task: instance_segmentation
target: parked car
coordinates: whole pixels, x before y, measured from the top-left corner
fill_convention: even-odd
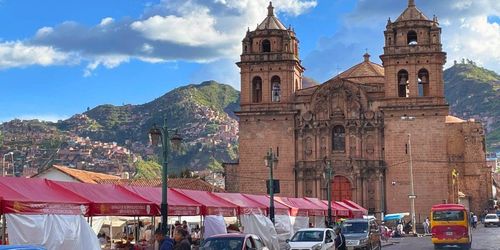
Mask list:
[[[290,245],[291,250],[319,250],[334,249],[334,242],[335,234],[333,230],[329,228],[308,228],[306,229],[301,229],[295,233],[291,239],[287,241]]]
[[[199,250],[269,250],[269,248],[265,245],[260,237],[256,235],[250,234],[231,233],[227,234],[224,234],[212,236],[205,239],[202,244]]]
[[[342,225],[342,232],[346,239],[346,246],[350,249],[381,249],[381,237],[378,225],[374,219],[350,219],[345,221]]]
[[[484,219],[484,225],[485,227],[492,226],[499,226],[500,228],[500,220],[498,215],[496,214],[487,214]]]

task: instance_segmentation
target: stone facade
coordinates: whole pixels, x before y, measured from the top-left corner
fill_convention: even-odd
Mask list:
[[[394,23],[389,20],[386,28],[384,54],[380,56],[383,66],[370,62],[370,55],[365,54],[362,62],[322,84],[308,88],[302,88],[302,75],[304,71],[299,58],[298,39],[292,28],[285,27],[274,15],[272,4],[268,8],[268,17],[253,31],[248,31],[242,43],[243,51],[238,65],[241,70],[241,109],[237,114],[239,118],[239,163],[226,165],[226,187],[228,191],[262,194],[266,192],[265,182],[269,177],[269,170],[264,163],[264,157],[270,148],[277,152],[279,160],[274,172],[274,178],[280,180],[281,196],[327,198],[325,167],[330,163],[334,170],[332,193],[334,200],[351,199],[367,208],[375,214],[411,211],[409,198],[411,182],[410,165],[413,170],[416,216],[422,219],[427,217],[432,205],[444,202],[468,202],[472,211],[481,212],[491,198],[491,172],[487,170],[485,161],[484,132],[481,124],[449,116],[449,107],[444,97],[443,68],[446,58],[441,45],[441,29],[435,16],[431,21],[416,7],[413,1],[409,1],[408,7]]]

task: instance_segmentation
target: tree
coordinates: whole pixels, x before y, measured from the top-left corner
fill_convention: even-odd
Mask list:
[[[223,171],[223,167],[221,163],[217,161],[214,157],[210,157],[210,163],[208,165],[208,169],[213,172],[221,172]]]
[[[134,175],[134,179],[153,179],[160,178],[162,169],[161,165],[154,161],[150,160],[146,161],[142,160],[137,160],[134,164],[136,169],[136,173]]]

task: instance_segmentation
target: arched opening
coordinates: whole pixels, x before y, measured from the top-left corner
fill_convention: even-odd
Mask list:
[[[296,91],[299,90],[299,83],[297,79],[295,81],[295,89]]]
[[[350,200],[352,200],[352,195],[351,184],[349,180],[346,177],[342,176],[334,176],[333,180],[332,181],[332,185],[331,194],[332,200],[339,201],[341,201],[345,199]]]
[[[418,44],[417,33],[414,31],[409,31],[407,34],[407,41],[408,45],[416,45]]]
[[[398,96],[401,97],[409,97],[409,83],[408,72],[405,70],[400,70],[398,73]]]
[[[429,72],[425,69],[421,69],[418,73],[418,88],[419,96],[429,96]]]
[[[272,102],[280,102],[281,93],[281,89],[280,78],[277,76],[273,76],[271,80],[271,86]]]
[[[253,103],[258,103],[262,102],[262,79],[259,77],[257,76],[253,78],[252,83],[252,99]]]
[[[246,44],[244,47],[244,52],[246,53],[248,50],[248,46]]]
[[[345,130],[343,126],[339,125],[338,125],[333,128],[333,134],[332,147],[334,151],[345,151]]]
[[[267,40],[263,40],[262,43],[262,52],[269,53],[267,52],[271,52],[271,45],[270,41],[266,39]]]

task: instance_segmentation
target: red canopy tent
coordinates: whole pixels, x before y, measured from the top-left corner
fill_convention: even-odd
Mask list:
[[[179,193],[174,191],[169,188],[167,192],[168,214],[175,216],[195,216],[201,214],[201,209],[202,205],[199,203]],[[159,206],[161,206],[162,196],[162,192],[161,188],[153,187],[126,186],[125,186],[119,186],[130,191],[140,196],[145,199],[153,202]]]
[[[332,212],[332,216],[341,217],[349,217],[350,215],[350,211],[349,209],[338,204],[333,201],[331,202]],[[321,200],[321,202],[323,202],[328,208],[328,201],[325,200]],[[308,199],[310,199],[309,197]]]
[[[353,218],[363,218],[363,211],[360,210],[345,203],[340,201],[335,201],[336,205],[337,203],[338,205],[348,209],[349,211],[349,216]]]
[[[244,196],[266,207],[269,215],[270,198],[264,195],[263,195],[241,194]],[[278,215],[289,215],[290,213],[290,208],[278,202],[274,202],[275,210],[275,214]]]
[[[238,214],[242,215],[245,214],[261,214],[266,215],[267,211],[267,206],[266,206],[251,199],[245,196],[240,193],[212,193],[212,194],[221,198],[238,206]]]
[[[76,194],[62,188],[45,179],[31,179],[11,177],[0,177],[0,189],[1,213],[39,214],[66,214],[79,215],[77,214],[88,215],[90,201]]]
[[[350,200],[345,199],[341,201],[343,202],[350,206],[358,209],[362,211],[363,213],[363,215],[368,215],[368,210],[356,203]]]
[[[236,211],[238,210],[238,206],[219,197],[214,195],[210,192],[204,191],[186,190],[180,189],[171,189],[174,191],[186,196],[191,199],[201,204],[202,206],[202,215],[221,215],[225,217],[232,217],[237,215]]]
[[[291,208],[292,212],[295,216],[325,216],[325,212],[324,208],[325,207],[319,206],[303,198],[299,198],[279,197],[274,197],[276,202],[277,201]]]
[[[91,202],[90,207],[90,216],[104,216],[108,215],[121,216],[152,216],[160,214],[159,206],[153,202],[145,199],[127,190],[116,185],[106,184],[91,184],[71,182],[51,181],[47,181],[78,194]]]

